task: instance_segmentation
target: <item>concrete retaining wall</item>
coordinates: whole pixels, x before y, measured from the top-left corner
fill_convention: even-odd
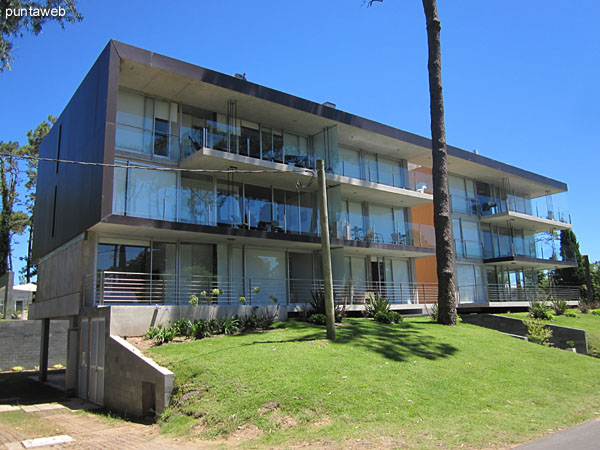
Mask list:
[[[461,315],[463,322],[472,324],[496,330],[504,333],[522,336],[526,336],[528,332],[527,326],[520,319],[488,314],[472,314],[468,315]],[[567,341],[574,341],[577,353],[587,354],[587,339],[585,330],[570,328],[548,324],[547,327],[551,329],[553,335],[551,342],[554,347],[568,349]]]
[[[39,365],[40,357],[41,320],[11,320],[9,321],[0,321],[0,370],[9,370],[15,366],[22,366],[27,369],[31,369]],[[49,366],[51,367],[56,364],[66,365],[68,321],[51,320],[50,325],[49,358]]]
[[[199,305],[195,307],[189,306],[150,306],[137,305],[133,306],[110,306],[110,334],[122,336],[140,336],[145,334],[150,326],[156,326],[160,324],[167,327],[180,318],[193,319],[201,318],[205,320],[221,317],[229,317],[235,315],[242,317],[263,311],[267,308],[272,312],[277,314],[277,321],[287,321],[287,308],[283,306],[278,307],[273,305],[265,306],[233,305]]]
[[[104,406],[111,410],[118,411],[132,417],[142,417],[153,411],[159,414],[163,412],[169,403],[174,381],[174,373],[160,366],[149,358],[143,356],[141,352],[123,339],[117,336],[110,336],[107,341],[105,360],[104,387]]]

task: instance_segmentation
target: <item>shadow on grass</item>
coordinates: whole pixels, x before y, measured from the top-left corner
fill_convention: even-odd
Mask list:
[[[459,350],[450,344],[441,341],[432,336],[435,332],[435,327],[428,327],[426,331],[420,328],[421,322],[416,325],[408,323],[397,325],[382,324],[366,319],[350,319],[341,326],[336,327],[336,341],[332,345],[347,345],[364,348],[377,353],[393,361],[404,361],[414,358],[421,358],[432,360],[449,357],[455,354]],[[267,339],[259,339],[204,353],[205,355],[231,351],[248,346],[281,344],[322,340],[326,339],[325,327],[316,326],[295,320],[290,320],[278,328],[303,332],[303,335],[280,339],[268,339],[269,333],[261,333],[256,335]],[[245,333],[246,337],[252,333]]]

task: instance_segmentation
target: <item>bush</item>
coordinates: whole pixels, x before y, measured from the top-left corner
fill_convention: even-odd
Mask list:
[[[379,293],[371,293],[365,304],[365,312],[367,317],[374,318],[379,313],[388,314],[390,311],[390,306],[389,299],[385,298]]]
[[[566,311],[568,307],[567,302],[566,300],[558,298],[551,298],[550,300],[554,313],[558,316],[563,315]]]
[[[318,290],[311,290],[311,296],[310,309],[308,315],[309,317],[315,314],[319,314],[326,315],[325,302],[325,294],[323,289]],[[340,306],[335,304],[335,293],[334,295],[334,312],[335,322],[341,323],[343,319],[343,314],[342,310]]]
[[[197,339],[202,339],[211,335],[211,333],[207,322],[201,319],[192,322],[190,333],[192,338]]]
[[[576,311],[571,309],[567,309],[564,314],[566,317],[570,317],[577,318],[578,316],[577,312]]]
[[[262,312],[258,317],[259,318],[258,323],[259,327],[263,329],[270,329],[277,319],[278,315],[279,305],[277,307],[272,309],[265,307]]]
[[[594,309],[592,311],[591,309],[591,313],[594,315],[596,315],[600,316],[600,309]]]
[[[308,317],[307,322],[312,323],[316,325],[325,325],[326,323],[326,314],[316,313]]]
[[[429,311],[429,316],[432,322],[438,322],[439,312],[439,308],[437,303],[438,302],[434,303],[431,309],[431,311]]]
[[[253,311],[252,314],[248,316],[248,315],[240,319],[241,329],[250,331],[255,330],[260,327],[260,322],[263,318],[261,316],[257,316]]]
[[[176,334],[176,330],[172,327],[168,328],[164,328],[160,323],[157,327],[150,327],[145,336],[156,341],[156,344],[159,345],[170,342],[175,338]]]
[[[550,346],[550,340],[552,337],[552,330],[545,326],[544,322],[540,319],[532,319],[526,320],[524,322],[528,329],[528,332],[526,336],[530,341],[538,344],[546,346]]]
[[[394,311],[390,311],[386,313],[380,311],[375,314],[374,319],[375,321],[388,324],[394,324],[394,323],[398,324],[402,322],[403,318],[400,313]]]
[[[554,317],[552,313],[552,309],[548,306],[544,300],[535,299],[530,302],[529,311],[529,315],[532,319],[547,320],[553,320]]]

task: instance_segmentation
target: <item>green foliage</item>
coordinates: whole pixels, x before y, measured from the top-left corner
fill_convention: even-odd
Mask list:
[[[150,327],[147,333],[146,332],[146,337],[154,340],[157,345],[161,345],[165,343],[171,342],[176,336],[176,330],[172,327],[165,328],[160,324],[155,327]]]
[[[594,309],[590,310],[593,315],[596,315],[600,316],[600,308],[596,309]]]
[[[47,7],[63,8],[65,12],[64,16],[59,15],[55,16],[50,15],[36,16],[27,14],[23,15],[7,15],[5,10],[10,9],[31,8],[46,7],[46,2],[42,2],[29,0],[3,0],[0,4],[3,17],[0,21],[0,72],[11,69],[11,64],[14,60],[12,56],[13,46],[13,39],[22,37],[25,31],[30,32],[36,35],[40,34],[46,22],[55,21],[64,29],[65,23],[74,23],[82,20],[83,16],[77,10],[75,6],[76,0],[55,0],[47,2]]]
[[[437,323],[438,321],[439,312],[439,308],[437,302],[432,305],[431,309],[428,314],[432,322]]]
[[[575,342],[571,340],[567,341],[566,342],[567,347],[572,348],[576,347],[575,346]]]
[[[314,314],[319,314],[326,315],[325,300],[325,293],[323,289],[318,290],[311,290],[311,296],[310,309],[308,313],[309,317]],[[335,304],[335,292],[334,294],[334,319],[336,323],[341,323],[343,319],[343,314],[342,310],[340,306]]]
[[[534,319],[545,320],[553,320],[554,316],[552,312],[552,308],[546,304],[545,300],[535,299],[530,301],[529,312],[530,317]]]
[[[10,369],[14,372],[20,372],[24,370],[24,367],[22,366],[14,366]]]
[[[190,296],[189,303],[190,305],[194,307],[198,306],[199,302],[199,300],[197,296],[193,294]]]
[[[376,313],[373,317],[375,321],[388,324],[398,324],[402,322],[403,318],[401,314],[395,311],[390,311],[386,312],[380,311]]]
[[[374,318],[378,313],[382,313],[387,314],[390,310],[390,303],[388,298],[384,298],[380,293],[371,293],[365,303],[365,313],[367,317]]]
[[[542,320],[538,319],[531,319],[527,320],[523,320],[528,329],[528,332],[526,336],[530,341],[538,344],[546,346],[550,346],[550,340],[552,337],[552,330],[548,328]]]
[[[312,323],[316,325],[325,325],[326,323],[326,314],[316,313],[308,317],[307,322]]]
[[[551,296],[550,300],[551,306],[554,312],[557,316],[562,315],[565,313],[568,307],[567,301],[565,299],[557,298],[552,298]]]
[[[279,306],[273,308],[267,308],[266,306],[260,314],[259,319],[259,324],[260,328],[265,329],[270,329],[276,321],[278,315],[279,307]]]
[[[560,250],[561,256],[564,260],[576,262],[578,266],[558,269],[554,270],[554,280],[557,286],[579,286],[580,288],[586,284],[585,271],[583,258],[580,252],[579,245],[576,237],[572,230],[568,229],[569,230],[561,230],[560,234],[561,246]]]
[[[578,316],[577,312],[576,311],[571,309],[567,309],[564,314],[566,317],[577,318]]]

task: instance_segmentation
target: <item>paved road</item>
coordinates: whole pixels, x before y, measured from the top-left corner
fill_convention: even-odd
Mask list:
[[[516,448],[523,450],[561,450],[565,449],[572,450],[587,450],[600,448],[600,419],[596,419],[578,426],[559,432],[549,435]]]

